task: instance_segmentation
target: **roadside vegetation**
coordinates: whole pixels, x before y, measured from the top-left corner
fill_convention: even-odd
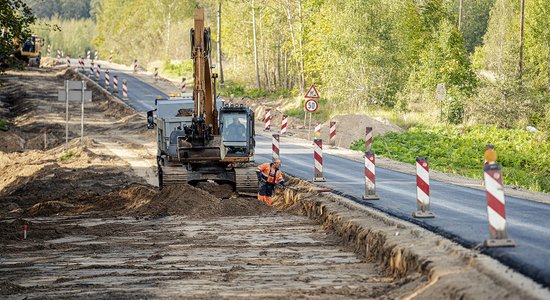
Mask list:
[[[403,133],[389,133],[382,137],[378,136],[373,139],[373,151],[379,156],[413,164],[418,156],[428,157],[431,169],[449,173],[453,173],[482,180],[483,170],[485,145],[490,144],[494,145],[498,155],[497,162],[502,165],[505,184],[522,187],[530,190],[550,193],[550,143],[544,142],[545,138],[542,133],[535,133],[519,129],[500,129],[495,126],[477,126],[473,127],[453,126],[435,126],[431,128],[414,127]],[[358,140],[350,148],[360,151],[364,151],[364,140]]]

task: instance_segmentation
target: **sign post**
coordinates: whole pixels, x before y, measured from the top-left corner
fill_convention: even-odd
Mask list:
[[[436,95],[440,103],[440,118],[442,122],[443,120],[443,104],[446,97],[446,88],[445,83],[439,83],[436,88]]]
[[[85,81],[72,81],[66,80],[64,89],[58,89],[58,101],[65,101],[66,105],[66,122],[65,135],[66,141],[65,146],[65,150],[68,150],[68,131],[69,109],[69,101],[81,101],[81,143],[82,143],[84,123],[84,101],[91,101],[92,97],[92,92],[86,90],[86,85]]]
[[[308,90],[305,96],[306,100],[304,104],[305,111],[304,112],[304,126],[305,128],[306,117],[306,113],[309,112],[309,116],[308,137],[308,141],[310,137],[311,127],[312,113],[316,111],[318,109],[319,105],[317,101],[315,99],[321,98],[315,87],[313,83]]]

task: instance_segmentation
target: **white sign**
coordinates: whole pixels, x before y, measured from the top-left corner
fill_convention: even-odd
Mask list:
[[[314,84],[312,84],[307,92],[305,96],[305,98],[320,98],[320,96],[315,87]]]
[[[439,101],[443,101],[445,99],[446,95],[446,88],[445,83],[441,83],[437,85],[436,91],[436,95]]]
[[[86,90],[86,83],[82,81],[74,81],[66,80],[65,83],[65,88],[67,88],[67,85],[69,90],[79,90],[83,89]]]
[[[92,92],[88,90],[87,91],[75,90],[69,90],[69,96],[68,100],[71,101],[80,101],[84,100],[86,102],[90,102],[92,99]],[[60,101],[64,101],[66,100],[65,96],[67,91],[60,89],[58,91],[58,100]]]
[[[311,113],[315,112],[318,108],[318,102],[316,100],[312,99],[308,99],[305,103],[304,106],[306,111]]]

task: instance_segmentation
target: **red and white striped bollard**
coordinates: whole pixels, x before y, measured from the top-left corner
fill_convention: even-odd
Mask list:
[[[118,77],[119,76],[115,75],[113,77],[113,94],[118,93]]]
[[[430,211],[429,186],[429,162],[427,157],[416,157],[416,172],[417,194],[417,211],[412,214],[414,218],[433,218],[436,216]]]
[[[111,49],[109,57],[109,63],[112,63],[113,57],[113,52]]]
[[[314,139],[314,174],[313,181],[316,182],[325,182],[326,180],[323,175],[322,143],[322,139]]]
[[[321,137],[321,123],[319,123],[315,126],[314,133],[314,139],[320,139]]]
[[[330,121],[329,124],[329,145],[333,147],[337,146],[336,145],[336,122],[332,121]]]
[[[365,144],[365,152],[371,151],[372,150],[373,132],[372,127],[366,127]]]
[[[281,130],[281,135],[286,135],[287,131],[288,120],[288,116],[286,115],[282,115]]]
[[[89,61],[91,56],[91,51],[89,50],[87,50],[87,51],[86,57]]]
[[[498,164],[489,164],[484,167],[484,180],[486,188],[487,206],[490,234],[490,238],[483,243],[487,247],[515,247],[515,242],[510,239],[509,240],[506,220],[504,190],[503,186],[501,166]]]
[[[70,59],[70,56],[67,55],[66,58],[68,67],[69,66],[70,68],[71,64]]]
[[[96,60],[97,61],[99,57],[98,55],[98,51],[96,50],[94,53],[94,60]]]
[[[122,83],[123,98],[127,99],[128,98],[127,81],[126,79],[123,79]]]
[[[105,74],[105,88],[108,90],[110,90],[110,80],[109,71],[110,70],[106,69]]]
[[[61,50],[59,49],[56,50],[57,56],[56,55],[57,59],[60,59],[61,57]]]
[[[47,56],[50,57],[51,55],[51,45],[48,45],[47,50]]]
[[[90,72],[89,76],[90,78],[93,77],[95,72],[94,71],[94,62],[92,61],[90,65]]]
[[[379,198],[376,193],[375,182],[375,155],[373,151],[364,152],[365,181],[365,191],[363,196],[363,200],[378,200]]]
[[[271,110],[269,109],[267,111],[266,109],[265,124],[264,130],[266,131],[270,131],[271,114]]]
[[[273,134],[272,137],[272,161],[276,161],[276,160],[280,159],[280,146],[279,148],[280,142],[280,138],[279,134]]]
[[[100,79],[101,66],[98,64],[96,68],[96,80],[99,81]]]

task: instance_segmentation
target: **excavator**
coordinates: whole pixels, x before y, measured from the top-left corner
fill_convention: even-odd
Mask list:
[[[18,39],[13,42],[17,48],[13,53],[16,58],[27,63],[32,59],[37,59],[40,55],[40,50],[43,45],[43,41],[41,37],[33,34],[23,42],[22,40]]]
[[[204,8],[197,8],[194,17],[194,28],[190,30],[191,42],[191,56],[193,60],[193,92],[163,99],[155,99],[155,109],[147,112],[147,128],[157,128],[157,165],[160,190],[166,186],[184,183],[195,185],[200,182],[211,181],[221,184],[231,184],[237,192],[251,193],[257,191],[257,179],[253,162],[255,144],[254,113],[251,109],[243,105],[224,105],[220,98],[216,96],[216,82],[217,74],[212,72],[211,55],[211,30],[205,27]]]

